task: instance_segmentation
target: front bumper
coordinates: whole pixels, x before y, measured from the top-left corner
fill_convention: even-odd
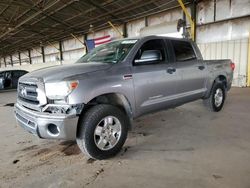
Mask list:
[[[17,122],[19,125],[29,132],[36,135],[41,138],[52,139],[74,140],[76,139],[77,126],[78,120],[79,117],[77,115],[57,114],[53,114],[41,112],[33,111],[26,108],[25,108],[17,103],[16,105],[15,103],[14,111]],[[54,134],[50,131],[49,126],[52,126],[51,125],[55,126],[57,129],[57,134]]]

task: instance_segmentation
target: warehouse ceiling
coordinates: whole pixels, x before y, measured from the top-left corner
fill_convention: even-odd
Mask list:
[[[76,35],[89,33],[91,29],[95,31],[109,27],[110,27],[107,22],[110,21],[114,24],[120,25],[129,21],[135,19],[170,9],[179,6],[177,0],[94,0],[14,0],[0,0],[0,55],[3,56],[8,55],[12,53],[29,49],[35,46],[44,45],[70,37],[72,34]]]

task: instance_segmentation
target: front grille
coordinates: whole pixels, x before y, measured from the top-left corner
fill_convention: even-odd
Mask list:
[[[19,82],[18,89],[18,95],[19,99],[27,103],[34,104],[32,105],[37,105],[39,104],[37,89],[38,88],[37,84],[33,83],[25,83]]]

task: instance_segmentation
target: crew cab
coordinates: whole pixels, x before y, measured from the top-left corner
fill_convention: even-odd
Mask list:
[[[88,157],[96,159],[105,159],[116,155],[121,149],[127,137],[128,130],[132,127],[133,120],[143,115],[165,109],[176,107],[192,101],[202,99],[207,106],[214,112],[218,112],[222,109],[227,93],[231,87],[233,77],[234,63],[230,60],[218,60],[204,61],[196,44],[189,40],[155,36],[149,36],[138,38],[127,38],[110,42],[96,48],[73,64],[54,67],[34,71],[20,78],[18,86],[18,97],[15,106],[15,116],[19,125],[28,131],[43,139],[53,139],[76,140],[80,148]]]

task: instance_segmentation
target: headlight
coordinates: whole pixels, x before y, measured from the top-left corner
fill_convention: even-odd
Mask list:
[[[69,95],[73,90],[77,88],[78,84],[78,81],[62,81],[64,82],[50,83],[45,83],[45,88],[46,96],[50,99],[62,99]]]

